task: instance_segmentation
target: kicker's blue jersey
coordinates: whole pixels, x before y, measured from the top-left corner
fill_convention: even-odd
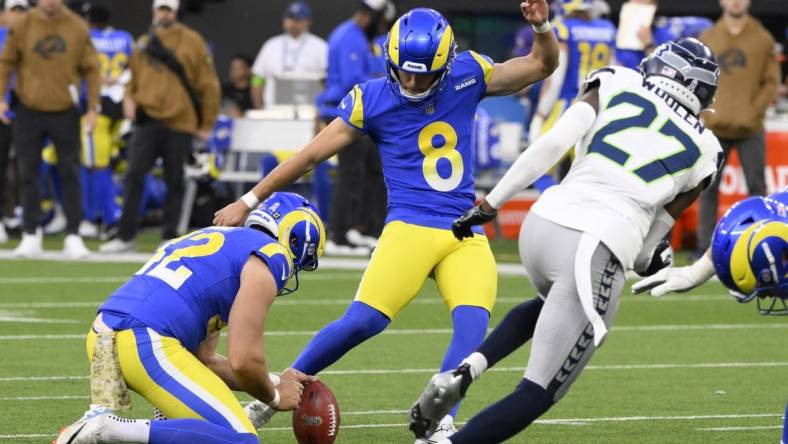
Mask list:
[[[611,64],[614,54],[616,29],[612,22],[606,19],[596,19],[588,21],[576,18],[556,20],[555,31],[560,42],[565,43],[568,47],[568,65],[564,82],[558,98],[569,103],[577,97],[580,86],[589,73]]]
[[[380,152],[385,180],[388,191],[388,213],[386,222],[397,220],[426,227],[450,229],[453,220],[473,206],[475,198],[473,173],[474,157],[472,136],[477,105],[486,94],[487,84],[494,68],[490,58],[468,50],[457,55],[441,89],[432,99],[416,103],[410,102],[395,93],[386,78],[376,79],[355,86],[338,107],[339,117],[374,140]],[[477,232],[483,233],[480,226]]]
[[[163,245],[145,265],[128,281],[114,292],[98,310],[109,327],[117,331],[138,327],[148,327],[162,335],[177,338],[187,350],[194,352],[209,332],[217,331],[227,324],[230,311],[239,288],[242,269],[251,255],[259,257],[268,267],[276,282],[277,288],[281,290],[293,273],[293,263],[289,250],[265,233],[251,228],[229,228],[211,227],[196,231]]]
[[[134,40],[131,34],[125,31],[108,28],[103,30],[97,29],[90,29],[92,42],[97,52],[100,64],[100,71],[103,78],[107,78],[118,79],[127,68],[133,50]]]

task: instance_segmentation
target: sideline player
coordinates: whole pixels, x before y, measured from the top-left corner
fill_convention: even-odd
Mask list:
[[[614,58],[616,29],[614,24],[606,18],[596,18],[592,16],[594,5],[592,0],[560,0],[559,5],[561,17],[555,21],[555,30],[558,37],[560,50],[559,65],[553,74],[546,80],[541,92],[529,130],[529,136],[531,143],[549,129],[578,96],[580,88],[585,78],[593,71],[611,64]]]
[[[720,73],[712,51],[695,39],[684,39],[658,47],[641,65],[641,73],[625,68],[606,67],[592,73],[584,84],[581,97],[536,144],[524,152],[488,196],[453,224],[457,237],[470,236],[470,227],[493,219],[502,203],[537,179],[573,145],[578,154],[563,183],[548,189],[531,209],[520,232],[519,249],[528,275],[545,304],[528,302],[512,309],[476,352],[467,357],[458,369],[435,375],[411,411],[411,428],[419,438],[433,430],[441,416],[464,396],[470,384],[489,367],[518,348],[533,334],[533,344],[523,380],[511,394],[474,416],[465,427],[442,444],[489,443],[503,441],[519,433],[564,396],[604,338],[614,319],[628,268],[643,274],[652,260],[654,250],[672,226],[676,217],[710,184],[717,172],[721,150],[718,140],[700,121],[698,114],[713,103]]]
[[[295,193],[275,193],[248,217],[243,228],[211,227],[199,230],[164,244],[144,266],[100,306],[87,341],[88,354],[95,368],[94,350],[99,351],[95,344],[105,334],[113,335],[119,368],[117,378],[122,378],[127,386],[145,398],[169,419],[154,421],[118,418],[105,408],[95,405],[78,421],[65,429],[57,440],[57,444],[104,443],[258,443],[257,431],[230,390],[241,390],[279,410],[291,410],[299,405],[303,384],[315,379],[288,368],[276,388],[270,377],[263,347],[265,322],[271,305],[277,296],[296,290],[285,286],[289,279],[301,270],[311,271],[317,268],[325,237],[324,226],[309,202]],[[216,354],[220,328],[228,326],[228,358]],[[91,377],[92,390],[103,379]]]
[[[473,227],[474,236],[463,241],[455,239],[450,229],[452,221],[474,202],[473,152],[470,142],[477,105],[485,96],[511,94],[549,75],[558,63],[557,41],[547,20],[548,8],[546,0],[529,0],[520,4],[521,13],[537,30],[531,55],[495,64],[488,58],[472,51],[455,54],[456,45],[452,29],[447,20],[436,11],[424,8],[411,10],[396,21],[390,32],[385,52],[388,64],[388,78],[375,79],[355,86],[339,105],[339,115],[302,150],[278,167],[240,200],[217,212],[214,223],[218,225],[238,225],[258,200],[287,185],[364,134],[369,134],[380,150],[388,195],[388,212],[385,227],[353,301],[343,316],[319,331],[292,366],[306,374],[315,374],[335,362],[352,348],[382,331],[416,295],[428,277],[433,278],[452,316],[454,333],[441,367],[445,369],[453,368],[483,340],[496,296],[497,276],[495,261],[481,227]],[[446,415],[440,431],[446,436],[454,431],[453,415]]]
[[[84,237],[100,237],[97,222],[100,215],[105,228],[114,226],[120,215],[120,208],[115,199],[115,191],[110,164],[111,159],[117,150],[117,142],[123,118],[122,104],[126,86],[131,76],[128,66],[134,44],[133,37],[128,32],[112,28],[109,24],[111,15],[109,8],[103,5],[90,5],[85,14],[91,28],[91,38],[97,53],[102,78],[101,99],[101,110],[92,131],[82,130],[82,174],[84,219],[80,225],[79,234]]]

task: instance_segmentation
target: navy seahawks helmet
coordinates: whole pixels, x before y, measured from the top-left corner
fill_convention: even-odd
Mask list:
[[[659,45],[650,55],[643,59],[639,67],[641,72],[647,79],[665,91],[672,97],[685,106],[696,115],[712,105],[718,87],[720,72],[719,66],[713,53],[710,48],[695,38],[683,38],[673,42],[669,42]]]
[[[287,294],[294,291],[298,288],[298,277],[297,272],[301,270],[312,271],[318,268],[318,259],[322,254],[326,237],[324,225],[315,208],[308,200],[299,194],[287,192],[275,192],[249,214],[245,222],[245,227],[259,229],[269,234],[290,250],[293,260],[296,282],[295,287],[286,289],[280,294]]]
[[[427,8],[416,8],[406,13],[395,22],[390,31],[384,49],[385,56],[388,67],[387,72],[389,83],[394,93],[410,101],[415,102],[427,100],[440,90],[455,58],[457,46],[452,29],[447,20],[437,11]],[[433,83],[425,92],[418,94],[409,93],[401,86],[398,71],[419,74],[436,74]]]

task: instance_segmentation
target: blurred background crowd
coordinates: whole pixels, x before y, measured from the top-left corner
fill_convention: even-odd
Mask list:
[[[137,235],[144,226],[160,229],[162,239],[174,238],[194,226],[210,225],[213,214],[284,160],[337,115],[336,107],[354,84],[387,74],[384,47],[388,28],[403,10],[418,6],[438,8],[450,18],[462,50],[472,47],[499,62],[530,53],[532,29],[522,21],[516,2],[348,0],[327,1],[183,0],[101,1],[5,0],[0,18],[0,232],[0,244],[13,240],[17,257],[41,255],[44,236],[63,233],[63,252],[74,259],[90,254],[82,239],[100,238],[99,253],[134,251]],[[519,152],[546,130],[576,97],[581,80],[591,71],[612,63],[636,69],[642,58],[665,41],[697,36],[715,51],[722,70],[715,111],[703,119],[721,140],[729,162],[717,182],[679,222],[673,234],[674,246],[705,251],[718,215],[741,196],[765,194],[788,184],[788,84],[786,52],[788,10],[783,0],[709,0],[690,2],[671,0],[551,0],[552,22],[561,43],[561,65],[549,79],[512,97],[486,99],[478,109],[474,144],[479,194],[490,188]],[[329,230],[328,254],[368,256],[382,228],[386,210],[386,190],[375,142],[365,136],[316,169],[295,188],[315,202]],[[571,161],[569,157],[501,211],[496,225],[487,229],[490,236],[515,237],[525,213],[541,191],[561,180]]]

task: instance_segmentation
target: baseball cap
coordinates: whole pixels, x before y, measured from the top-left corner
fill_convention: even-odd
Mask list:
[[[311,19],[311,9],[308,3],[304,1],[295,1],[288,6],[285,12],[284,17],[291,18],[297,20],[306,20]]]
[[[9,10],[14,8],[17,7],[21,7],[25,9],[29,9],[29,5],[28,0],[5,0],[4,4],[4,8]]]
[[[178,11],[180,4],[179,0],[153,0],[153,9],[155,10],[164,7],[166,7],[174,11]]]

